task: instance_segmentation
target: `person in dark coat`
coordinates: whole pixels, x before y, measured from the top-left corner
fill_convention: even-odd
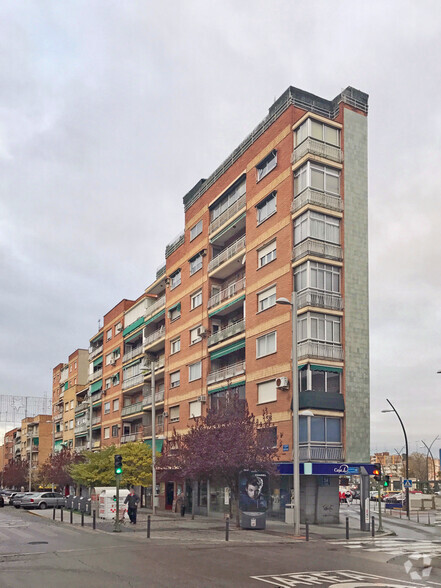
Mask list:
[[[136,524],[137,510],[138,505],[139,501],[139,496],[135,492],[133,486],[125,499],[124,503],[128,505],[128,514],[131,524]]]

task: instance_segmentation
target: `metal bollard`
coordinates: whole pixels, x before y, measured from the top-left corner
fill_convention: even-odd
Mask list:
[[[64,518],[63,516],[64,512],[64,507],[62,506],[60,506],[60,521],[63,522]]]
[[[417,523],[419,523],[419,511],[417,511]]]
[[[375,537],[375,520],[374,516],[372,516],[371,523],[371,533],[372,537]]]
[[[349,517],[346,517],[346,538],[348,541],[349,537]]]
[[[93,524],[92,526],[93,530],[96,530],[96,512],[94,509],[92,515],[92,520]]]
[[[81,526],[84,527],[84,512],[81,512]]]
[[[400,520],[402,517],[402,509],[401,507],[399,513],[400,511]]]
[[[226,520],[225,538],[226,541],[229,541],[229,517],[227,517]]]
[[[309,541],[309,522],[306,522],[305,527],[305,537],[306,541]]]
[[[147,520],[147,536],[148,540],[150,538],[151,526],[151,517],[152,516],[148,515]]]
[[[70,509],[70,524],[73,524],[73,509]]]
[[[430,522],[430,513],[428,513],[428,525],[432,524]]]
[[[52,515],[53,520],[55,520],[56,512],[56,510],[54,506],[53,508],[53,517]]]

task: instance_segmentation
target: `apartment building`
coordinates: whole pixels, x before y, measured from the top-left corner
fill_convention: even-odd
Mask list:
[[[37,469],[47,460],[53,449],[53,438],[52,415],[40,415],[32,417],[27,417],[21,421],[21,460],[31,460],[33,470]]]

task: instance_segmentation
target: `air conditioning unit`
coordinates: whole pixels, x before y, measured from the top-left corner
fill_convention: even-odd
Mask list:
[[[289,388],[289,379],[286,377],[280,377],[276,379],[276,387],[279,389],[285,390]]]
[[[199,396],[198,396],[197,400],[202,403],[205,403],[207,399],[206,395],[201,395]]]
[[[197,330],[197,334],[199,337],[203,337],[207,332],[207,329],[203,326],[199,326]]]

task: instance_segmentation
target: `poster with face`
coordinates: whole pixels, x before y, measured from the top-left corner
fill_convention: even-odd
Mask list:
[[[239,475],[239,507],[242,512],[266,512],[268,505],[269,483],[268,474],[265,472],[247,471],[242,471]]]

